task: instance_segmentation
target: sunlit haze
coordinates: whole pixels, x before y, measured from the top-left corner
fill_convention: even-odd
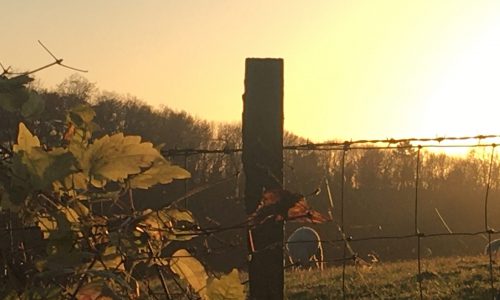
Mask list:
[[[246,57],[282,57],[285,63],[285,129],[317,142],[330,139],[391,138],[449,136],[485,134],[500,134],[500,25],[500,0],[428,0],[412,1],[390,0],[341,1],[337,0],[311,1],[243,1],[231,0],[167,1],[95,0],[75,1],[47,0],[43,1],[2,1],[0,62],[20,70],[28,70],[51,62],[51,57],[37,44],[39,39],[67,64],[90,70],[85,76],[101,89],[135,96],[156,107],[163,105],[178,110],[184,110],[198,117],[212,121],[237,122],[241,119],[244,67]],[[54,66],[35,75],[47,87],[53,87],[74,72]]]

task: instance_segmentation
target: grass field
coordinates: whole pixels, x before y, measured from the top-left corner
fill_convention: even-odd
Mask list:
[[[492,294],[490,282],[489,259],[485,256],[475,256],[471,257],[455,257],[426,259],[422,260],[421,266],[423,299],[492,299]],[[348,264],[345,274],[345,285],[346,299],[419,299],[420,295],[417,277],[418,270],[417,261],[400,261],[402,262],[378,263],[369,267],[359,267]],[[321,272],[317,270],[305,271],[287,271],[285,275],[285,291],[287,299],[342,299],[342,266],[328,268]],[[500,272],[499,265],[493,264],[493,276],[495,288],[500,289]]]

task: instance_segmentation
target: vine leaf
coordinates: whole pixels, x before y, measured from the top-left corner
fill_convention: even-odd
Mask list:
[[[57,228],[57,224],[56,220],[52,217],[48,215],[41,215],[36,218],[37,223],[40,228],[43,235],[44,240],[45,239],[49,238],[51,232],[55,231]]]
[[[160,155],[154,160],[152,165],[150,168],[139,174],[132,176],[130,180],[130,187],[132,188],[147,189],[154,185],[159,184],[166,184],[171,182],[175,179],[186,179],[190,177],[190,173],[184,169],[178,166],[172,164]]]
[[[228,275],[224,275],[219,279],[215,278],[212,280],[210,280],[207,286],[206,292],[208,299],[213,300],[233,300],[244,299],[246,298],[244,290],[244,286],[240,283],[239,272],[234,268]]]
[[[95,270],[105,270],[110,269],[115,271],[118,270],[124,271],[125,270],[125,266],[122,262],[122,257],[120,253],[118,251],[116,246],[107,246],[101,256],[102,259],[96,262],[92,269]]]
[[[36,217],[36,220],[43,234],[44,239],[50,238],[51,234],[57,231],[67,232],[71,231],[71,226],[75,227],[79,222],[80,216],[77,211],[70,207],[59,205],[57,207],[58,210],[52,214],[41,214]]]
[[[26,189],[34,190],[47,188],[50,184],[67,176],[76,170],[74,166],[76,162],[72,154],[65,149],[61,148],[55,148],[50,151],[46,151],[40,147],[40,140],[28,130],[22,121],[19,125],[19,130],[17,142],[13,147],[14,154],[12,168],[12,172],[15,176],[16,180],[15,184]]]
[[[150,212],[141,217],[137,225],[142,230],[148,233],[149,236],[155,240],[160,241],[167,242],[175,240],[181,241],[184,240],[189,240],[196,236],[199,231],[193,216],[190,211],[173,208],[166,208],[161,210]]]
[[[13,151],[15,152],[24,151],[29,153],[34,147],[40,147],[40,141],[37,137],[33,135],[25,125],[24,123],[20,122],[19,125],[18,135],[17,142],[18,143],[13,146]]]
[[[95,116],[95,111],[88,105],[82,104],[74,107],[66,114],[66,119],[68,126],[63,138],[65,141],[69,142],[69,149],[77,158],[81,159],[90,139],[92,135],[92,132],[100,127],[92,121]]]
[[[102,290],[105,285],[101,282],[92,282],[87,284],[86,284],[79,289],[77,294],[76,297],[77,300],[86,300],[101,299]]]
[[[75,124],[76,126],[81,127],[90,124],[94,118],[96,114],[94,110],[88,105],[87,105],[81,104],[83,105],[78,105],[72,108],[69,112],[67,117],[68,121],[69,121]]]
[[[82,167],[92,178],[100,181],[104,180],[121,181],[132,175],[140,173],[142,169],[150,166],[161,154],[154,148],[152,144],[147,142],[141,143],[141,136],[125,136],[121,133],[110,136],[106,135],[101,138],[96,140],[93,144],[88,147],[83,156]]]
[[[13,93],[0,93],[0,108],[8,112],[14,112],[18,110],[19,110],[21,103],[15,96]]]
[[[74,157],[72,154],[61,148],[56,148],[48,152],[39,147],[33,147],[27,152],[23,151],[19,152],[14,156],[13,173],[24,177],[29,183],[34,190],[42,190],[51,185],[54,181],[63,179],[64,178],[75,171],[74,166],[76,162]]]
[[[0,90],[6,89],[7,90],[12,90],[20,88],[25,85],[35,80],[31,77],[27,75],[23,74],[23,75],[16,76],[11,78],[1,77],[0,78]]]
[[[189,283],[193,290],[203,299],[211,299],[206,297],[206,290],[205,288],[207,285],[208,276],[203,265],[196,259],[185,249],[178,249],[172,256],[170,263],[170,267],[172,271],[176,274],[182,279]],[[240,299],[245,299],[243,298],[237,298]]]
[[[272,189],[263,192],[260,203],[256,210],[248,219],[249,225],[258,225],[264,223],[269,220],[280,221],[286,220],[290,221],[316,223],[323,223],[329,220],[318,212],[310,208],[304,196],[300,194],[291,192],[283,189]]]
[[[27,118],[38,115],[45,109],[45,101],[37,94],[31,91],[28,100],[22,105],[21,110],[21,114],[22,116]]]
[[[29,100],[30,96],[29,92],[24,85],[34,80],[27,75],[22,75],[12,78],[7,78],[3,76],[0,76],[0,108],[6,111],[11,112],[19,112],[25,102]]]
[[[109,282],[106,282],[106,280],[96,280],[82,286],[78,291],[76,296],[76,300],[115,300],[119,299],[112,290],[109,286]]]
[[[55,181],[53,184],[53,187],[56,192],[58,192],[62,190],[68,192],[73,196],[77,196],[77,191],[83,191],[87,190],[87,186],[89,179],[87,175],[82,172],[75,172],[77,173],[72,173],[67,176],[63,179],[59,181]]]

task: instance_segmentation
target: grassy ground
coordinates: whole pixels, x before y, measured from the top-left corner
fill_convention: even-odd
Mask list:
[[[490,284],[489,259],[484,256],[462,257],[424,259],[421,264],[422,276],[422,290],[424,299],[493,299]],[[417,261],[403,261],[405,262],[380,263],[367,267],[347,266],[345,274],[345,289],[346,299],[419,299],[420,295],[417,277],[418,270]],[[323,272],[315,270],[307,271],[288,271],[285,276],[286,283],[285,288],[287,299],[342,299],[342,267],[326,268]],[[493,264],[494,286],[500,290],[500,273],[499,265]]]

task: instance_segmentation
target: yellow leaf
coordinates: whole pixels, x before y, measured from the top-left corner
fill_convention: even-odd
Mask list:
[[[79,289],[77,294],[76,297],[77,300],[91,300],[102,299],[100,298],[102,291],[103,287],[103,283],[90,283],[83,286]]]
[[[178,166],[172,164],[161,156],[154,160],[152,166],[148,169],[136,175],[132,176],[130,180],[130,184],[131,188],[147,189],[154,185],[159,184],[166,184],[171,182],[175,179],[186,179],[190,177],[190,173],[184,169]]]
[[[37,217],[37,221],[38,225],[40,228],[43,235],[44,240],[45,239],[49,238],[51,232],[55,231],[57,228],[57,224],[56,220],[52,217],[48,215],[42,215]]]
[[[25,125],[24,123],[20,122],[19,125],[19,130],[18,135],[17,142],[18,143],[13,146],[13,151],[17,153],[17,152],[22,151],[30,152],[32,148],[36,147],[40,147],[40,142],[38,138],[32,134],[31,133]]]
[[[120,270],[124,271],[125,270],[125,266],[122,262],[122,256],[117,250],[116,246],[108,246],[104,251],[104,252],[101,256],[102,260],[97,261],[95,265],[94,265],[92,269],[97,270],[107,270],[105,269],[114,270]]]
[[[141,138],[137,136],[125,136],[121,133],[110,136],[106,135],[101,138],[96,140],[93,144],[88,147],[83,156],[82,167],[87,174],[94,178],[101,180],[108,180],[117,181],[125,179],[129,176],[140,173],[143,168],[150,167],[155,159],[162,155],[155,149],[151,143],[141,143]]]
[[[246,299],[244,287],[240,282],[238,271],[234,268],[228,275],[224,275],[219,279],[215,278],[208,283],[206,295],[207,294],[209,300],[233,300]]]
[[[187,250],[183,249],[179,249],[171,256],[173,257],[170,263],[171,270],[181,278],[189,283],[193,290],[199,294],[202,299],[207,299],[206,294],[206,288],[208,276],[202,264],[192,256]]]

